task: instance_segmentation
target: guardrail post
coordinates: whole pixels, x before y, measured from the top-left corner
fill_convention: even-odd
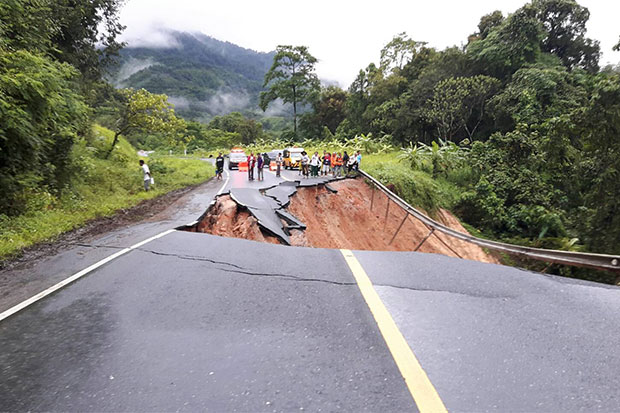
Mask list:
[[[430,236],[434,233],[435,229],[436,228],[431,228],[429,233],[423,238],[413,251],[418,251],[419,249]]]
[[[374,184],[372,184],[372,188],[371,203],[370,208],[371,212],[373,208],[375,194],[376,190],[376,188]]]
[[[404,217],[396,231],[393,236],[388,245],[391,245],[394,240],[404,224],[409,215],[409,214],[407,211]]]
[[[389,213],[390,199],[391,198],[387,197],[387,203],[385,216],[384,225],[384,231],[387,225],[388,213]]]
[[[462,256],[451,247],[441,238],[440,238],[438,234],[435,234],[435,237],[445,246],[453,253],[457,256],[457,257],[462,259]]]

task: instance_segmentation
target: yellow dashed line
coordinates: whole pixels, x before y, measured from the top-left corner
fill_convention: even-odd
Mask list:
[[[364,269],[351,251],[342,249],[342,253],[355,278],[361,292],[398,367],[415,402],[420,412],[448,412],[434,387],[385,306],[378,295]]]

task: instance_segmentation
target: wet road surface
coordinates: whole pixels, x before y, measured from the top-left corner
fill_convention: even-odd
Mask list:
[[[0,322],[0,410],[101,411],[415,411],[415,404],[350,269],[339,250],[288,247],[194,233],[176,231],[123,255],[47,298]],[[355,256],[449,411],[620,411],[617,387],[620,288],[545,276],[511,268],[420,253],[355,251]],[[87,262],[163,230],[193,221],[224,184],[212,180],[164,221],[147,223],[102,238],[83,250]],[[35,271],[49,272],[51,278],[88,266],[71,260],[80,252],[68,251],[37,266]],[[265,182],[248,182],[245,174],[233,171],[224,189],[231,187],[268,187],[279,181],[265,170]],[[285,177],[295,180],[297,171],[285,171]]]

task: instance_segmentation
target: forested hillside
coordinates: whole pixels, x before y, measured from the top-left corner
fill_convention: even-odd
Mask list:
[[[128,134],[139,131],[157,133],[165,140],[183,139],[186,124],[174,115],[164,96],[153,95],[145,91],[116,90],[104,80],[112,61],[122,45],[115,38],[124,28],[118,23],[119,0],[3,0],[0,4],[0,268],[4,258],[31,244],[45,240],[83,224],[90,219],[106,215],[177,188],[206,180],[212,175],[212,166],[198,160],[150,157],[148,161],[158,181],[151,192],[144,192],[136,149],[123,138]],[[95,124],[96,116],[109,121],[114,130],[108,130]]]
[[[155,47],[133,47],[130,42],[120,53],[120,64],[112,78],[114,83],[123,87],[144,88],[153,93],[166,94],[178,112],[188,119],[207,120],[214,116],[236,111],[256,112],[259,93],[262,89],[263,79],[272,62],[273,53],[260,53],[237,46],[231,43],[217,40],[203,34],[173,31],[169,30],[162,33],[167,40],[165,44]]]
[[[419,171],[430,175],[435,182],[449,184],[453,196],[442,197],[467,222],[491,237],[545,247],[583,249],[595,252],[620,253],[620,73],[617,66],[599,68],[600,51],[598,42],[586,34],[589,11],[574,0],[534,0],[507,16],[498,11],[483,16],[463,46],[437,50],[402,33],[394,37],[381,52],[381,60],[362,69],[347,91],[332,87],[319,90],[311,112],[302,116],[300,135],[305,138],[322,137],[342,142],[358,134],[368,141],[402,147],[400,157],[412,175]],[[376,171],[390,181],[388,170],[395,167],[386,163]]]

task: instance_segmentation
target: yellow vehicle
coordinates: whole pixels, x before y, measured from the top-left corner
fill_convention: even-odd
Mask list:
[[[301,161],[302,155],[301,153],[304,152],[304,148],[295,147],[291,147],[283,150],[283,163],[285,169],[299,169]]]

